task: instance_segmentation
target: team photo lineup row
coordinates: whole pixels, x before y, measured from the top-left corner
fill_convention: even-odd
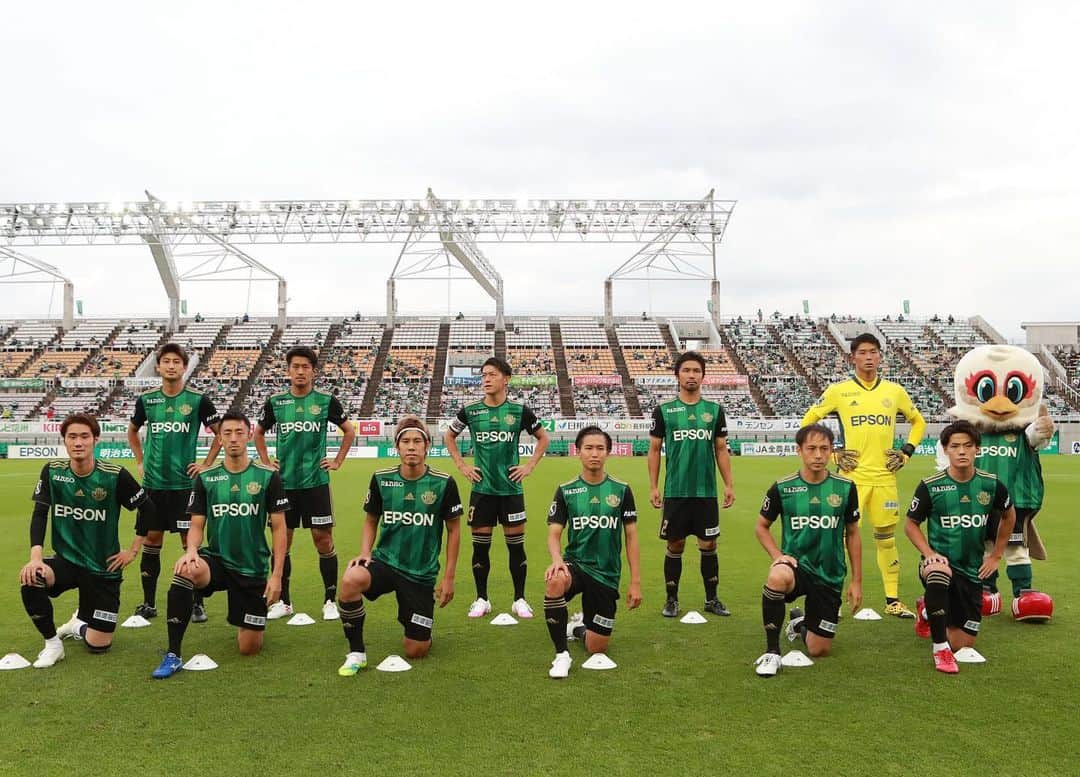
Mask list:
[[[206,396],[182,384],[188,356],[180,346],[168,343],[156,356],[162,387],[139,396],[127,433],[143,485],[122,467],[93,458],[100,427],[91,415],[73,414],[60,427],[69,459],[46,463],[34,490],[30,560],[19,573],[24,606],[46,643],[33,666],[49,668],[64,657],[63,639],[81,639],[91,653],[108,651],[118,619],[121,571],[139,556],[144,600],[134,611],[144,618],[157,617],[156,592],[164,533],[179,533],[184,550],[167,593],[168,651],[153,676],[165,679],[182,669],[182,641],[189,622],[207,620],[202,598],[225,590],[229,623],[237,627],[240,653],[259,653],[267,621],[292,614],[290,549],[296,527],[310,529],[324,586],[323,619],[340,619],[349,649],[338,674],[351,676],[366,666],[364,601],[395,592],[406,658],[423,658],[430,648],[435,603],[444,608],[454,596],[463,509],[455,479],[426,465],[431,439],[423,420],[408,415],[393,432],[400,465],[373,473],[365,501],[361,547],[339,580],[328,473],[340,467],[356,435],[338,399],[313,387],[319,361],[313,350],[296,346],[286,355],[290,389],[267,398],[256,426],[236,411],[219,416]],[[805,612],[793,610],[786,636],[803,640],[810,655],[826,655],[835,632],[850,558],[848,596],[854,613],[862,605],[859,517],[870,514],[889,615],[917,619],[917,632],[932,637],[934,665],[942,672],[956,672],[952,649],[973,645],[981,616],[984,585],[991,588],[1017,519],[1005,485],[992,474],[974,468],[981,434],[968,422],[953,423],[941,434],[948,467],[918,485],[904,530],[923,557],[919,572],[927,593],[916,614],[901,602],[895,532],[898,516],[895,474],[911,457],[927,426],[902,387],[877,376],[881,346],[871,334],[852,341],[853,377],[828,389],[806,415],[796,441],[800,471],[773,484],[765,497],[754,532],[772,560],[761,600],[767,650],[755,663],[756,674],[772,677],[780,668],[779,639],[786,603],[805,596]],[[632,609],[642,603],[635,502],[630,487],[604,471],[612,439],[598,427],[586,427],[576,438],[581,474],[557,488],[548,513],[550,564],[545,571],[544,615],[556,653],[548,675],[566,678],[572,663],[567,640],[581,639],[588,653],[605,653],[614,624],[624,547],[630,575],[625,603]],[[725,509],[736,501],[723,407],[700,396],[705,359],[689,351],[675,361],[678,396],[654,409],[648,462],[651,505],[661,511],[660,537],[666,541],[664,617],[676,617],[686,536],[696,536],[708,613],[730,615],[718,597],[719,469]],[[511,366],[494,356],[481,369],[482,400],[462,407],[443,437],[456,468],[472,484],[468,512],[476,596],[467,614],[476,619],[492,612],[487,590],[493,528],[502,525],[514,590],[512,613],[521,619],[534,616],[526,598],[525,509],[522,484],[546,452],[549,438],[529,407],[507,400]],[[57,628],[50,599],[77,588],[78,612]],[[121,551],[118,532],[120,507],[137,511],[135,541]],[[899,451],[891,447],[897,411],[913,425],[907,442]],[[326,457],[327,422],[338,425],[344,437],[336,458]],[[891,423],[852,425],[849,407],[858,405]],[[194,464],[197,438],[204,427],[216,434],[203,462]],[[468,428],[473,441],[475,464],[464,461],[455,439]],[[844,436],[838,448],[831,429],[817,422],[831,414],[839,415]],[[519,462],[520,433],[536,437],[535,453]],[[570,620],[566,602],[580,594],[582,614]],[[276,459],[270,459],[264,435],[276,428]],[[44,557],[46,526],[52,517],[51,558]],[[781,545],[769,533],[776,518],[781,518]],[[444,532],[447,562],[437,582]],[[662,446],[666,459],[663,492],[659,484]],[[849,478],[828,471],[832,459]],[[247,454],[252,438],[260,460]],[[859,401],[841,401],[855,390]]]

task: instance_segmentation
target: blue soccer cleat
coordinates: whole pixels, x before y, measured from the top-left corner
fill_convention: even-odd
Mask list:
[[[152,677],[156,679],[166,679],[172,676],[182,669],[183,661],[181,657],[171,652],[167,652],[163,658],[160,664],[152,673]]]

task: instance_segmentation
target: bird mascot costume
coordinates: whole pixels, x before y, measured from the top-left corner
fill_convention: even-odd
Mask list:
[[[995,474],[1007,488],[1016,511],[1016,522],[1004,555],[1013,596],[1012,611],[1016,620],[1045,621],[1052,615],[1053,602],[1047,594],[1033,590],[1032,558],[1045,561],[1046,552],[1033,520],[1042,506],[1044,487],[1039,451],[1052,438],[1055,427],[1043,402],[1044,368],[1031,353],[1021,348],[1007,345],[986,345],[974,348],[960,359],[954,373],[955,406],[947,411],[954,418],[970,421],[982,435],[976,465],[978,469]],[[997,614],[1002,607],[996,572],[985,583],[983,610],[985,615]],[[939,466],[945,458],[939,445]]]

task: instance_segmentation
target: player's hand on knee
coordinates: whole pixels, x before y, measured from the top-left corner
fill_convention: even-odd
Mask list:
[[[189,551],[180,557],[174,566],[174,574],[182,576],[186,574],[190,575],[196,573],[199,567],[202,562],[197,553]]]
[[[787,565],[793,568],[798,568],[798,560],[790,555],[783,554],[772,562],[771,566],[783,565]]]
[[[858,451],[852,449],[840,448],[834,452],[833,457],[835,464],[843,471],[850,471],[855,469],[858,463],[859,455]]]
[[[136,558],[137,552],[130,550],[123,550],[107,558],[107,571],[112,572],[121,570],[128,566]]]
[[[346,568],[350,569],[356,567],[367,567],[370,561],[370,555],[365,555],[361,554],[350,560]]]
[[[20,571],[20,584],[28,586],[35,586],[40,585],[45,582],[47,565],[43,561],[31,560]]]
[[[545,582],[550,581],[557,577],[562,575],[569,576],[570,574],[569,569],[565,562],[560,560],[561,561],[550,564],[545,571],[544,578]]]

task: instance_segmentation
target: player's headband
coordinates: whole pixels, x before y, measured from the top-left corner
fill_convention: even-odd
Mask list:
[[[395,445],[399,442],[402,435],[409,431],[418,431],[424,439],[426,443],[430,444],[431,440],[429,433],[425,427],[409,426],[399,430],[395,435]]]

